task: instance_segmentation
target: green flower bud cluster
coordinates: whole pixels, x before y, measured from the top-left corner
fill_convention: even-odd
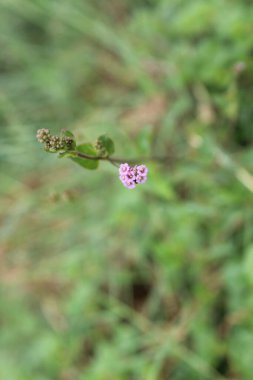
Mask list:
[[[44,149],[47,151],[54,153],[60,151],[64,151],[73,149],[74,141],[75,140],[70,137],[66,136],[61,136],[63,137],[51,135],[49,129],[47,129],[43,128],[38,130],[36,135],[38,142],[44,144]]]
[[[102,142],[98,139],[95,144],[95,146],[94,144],[96,150],[97,150],[99,156],[105,156],[107,155],[107,151],[105,147]]]
[[[72,138],[64,136],[63,138],[62,136],[62,142],[64,145],[64,146],[67,150],[71,150],[73,146],[74,140]]]

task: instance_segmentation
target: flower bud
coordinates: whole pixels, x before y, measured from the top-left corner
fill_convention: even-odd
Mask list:
[[[39,143],[48,143],[50,139],[51,136],[50,133],[49,129],[42,128],[37,131],[37,135],[36,136]]]

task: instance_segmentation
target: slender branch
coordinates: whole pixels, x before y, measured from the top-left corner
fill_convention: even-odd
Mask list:
[[[127,162],[133,164],[137,164],[141,162],[154,161],[161,162],[165,162],[167,161],[171,158],[167,156],[155,156],[145,157],[141,157],[137,159],[129,159],[116,157],[96,156],[92,156],[76,151],[72,151],[74,152],[70,152],[81,158],[85,159],[96,160],[100,160],[107,161],[115,165],[116,164]]]

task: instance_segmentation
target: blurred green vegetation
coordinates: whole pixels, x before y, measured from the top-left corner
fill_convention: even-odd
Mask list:
[[[253,152],[253,63],[253,2],[245,0],[72,0],[2,0],[0,4],[0,224],[1,287],[0,292],[0,378],[6,380],[220,380],[225,379],[252,380],[253,336]],[[131,191],[124,189],[118,179],[117,168],[102,162],[98,171],[86,171],[69,160],[44,153],[34,137],[38,128],[49,128],[56,133],[66,127],[77,135],[79,142],[94,140],[100,134],[108,133],[115,141],[117,155],[131,158],[150,154],[169,155],[169,160],[163,164],[149,163],[149,182]]]

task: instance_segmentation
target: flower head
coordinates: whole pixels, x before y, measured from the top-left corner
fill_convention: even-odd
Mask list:
[[[119,177],[123,185],[129,189],[131,189],[135,188],[137,184],[141,184],[146,183],[148,170],[146,166],[142,164],[140,165],[136,165],[132,167],[130,166],[126,163],[120,165],[119,170]]]

